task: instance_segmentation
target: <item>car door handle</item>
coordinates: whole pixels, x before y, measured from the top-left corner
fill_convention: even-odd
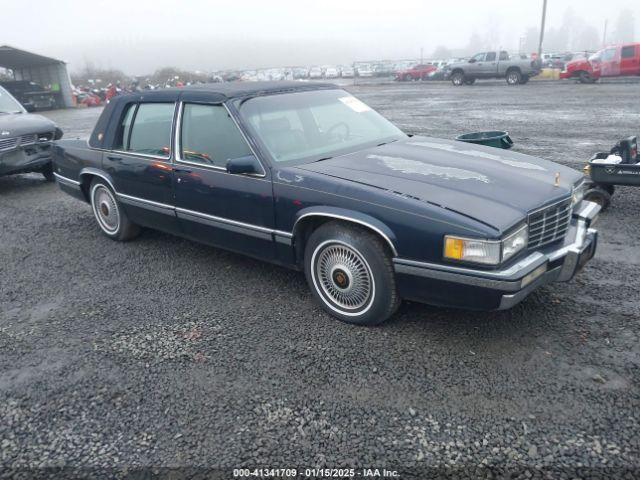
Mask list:
[[[117,156],[113,156],[109,155],[108,154],[107,159],[111,161],[118,162],[122,161],[122,157]]]
[[[188,174],[192,173],[192,171],[191,169],[179,168],[175,168],[174,166],[173,171],[176,173],[183,173]]]

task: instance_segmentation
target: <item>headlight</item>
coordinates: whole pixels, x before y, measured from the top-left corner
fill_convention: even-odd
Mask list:
[[[572,192],[572,206],[574,206],[578,204],[583,200],[586,188],[586,184],[583,180],[579,185],[573,187]]]
[[[492,240],[485,240],[464,238],[450,235],[445,236],[444,257],[450,259],[492,265],[497,265],[512,257],[527,246],[528,238],[527,226],[523,225],[518,229],[507,237],[500,241]]]

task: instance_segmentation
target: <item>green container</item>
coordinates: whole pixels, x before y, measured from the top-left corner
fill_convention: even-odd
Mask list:
[[[508,149],[512,147],[514,143],[509,136],[508,132],[500,131],[487,131],[483,132],[479,132],[464,134],[456,137],[456,140],[464,142],[478,144],[497,148]]]

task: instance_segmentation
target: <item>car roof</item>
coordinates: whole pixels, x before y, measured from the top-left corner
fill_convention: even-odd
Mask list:
[[[134,99],[142,101],[170,101],[175,100],[179,97],[194,99],[201,97],[222,102],[232,98],[250,97],[281,93],[290,93],[294,92],[333,89],[340,87],[329,83],[318,83],[287,81],[258,81],[256,82],[232,82],[200,84],[164,89],[152,90],[118,96],[114,98],[119,101],[130,101]]]

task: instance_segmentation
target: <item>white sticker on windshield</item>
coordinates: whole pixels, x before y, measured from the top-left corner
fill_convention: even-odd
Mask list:
[[[343,97],[339,98],[339,100],[357,113],[361,113],[366,112],[372,109],[367,105],[356,98],[351,96],[346,96],[348,97]]]

